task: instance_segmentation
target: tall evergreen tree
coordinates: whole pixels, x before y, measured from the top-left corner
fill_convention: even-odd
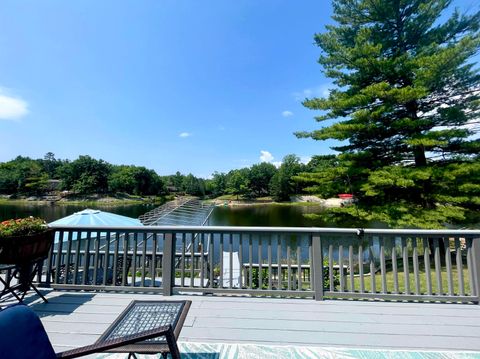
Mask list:
[[[320,122],[331,120],[337,121],[312,132],[297,133],[297,137],[310,137],[316,140],[334,139],[344,141],[333,149],[340,152],[340,158],[365,211],[344,210],[372,218],[380,218],[398,226],[411,225],[426,227],[457,219],[462,220],[465,208],[477,208],[480,204],[480,186],[478,180],[480,141],[474,136],[479,119],[480,79],[477,68],[469,60],[479,49],[480,12],[468,15],[455,10],[446,21],[441,21],[442,13],[451,5],[451,0],[333,0],[335,25],[328,26],[325,33],[315,35],[316,44],[324,51],[318,61],[336,86],[326,98],[305,99],[304,105],[310,109],[325,111],[315,119]],[[463,181],[459,183],[450,179],[453,171],[461,173]]]

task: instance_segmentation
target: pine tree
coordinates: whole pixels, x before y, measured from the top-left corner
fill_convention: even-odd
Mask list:
[[[316,120],[320,122],[328,121],[326,126],[312,132],[297,133],[297,137],[310,137],[316,140],[336,139],[343,142],[332,149],[340,152],[340,159],[346,171],[335,171],[348,175],[359,200],[360,211],[347,208],[343,211],[370,219],[382,219],[396,226],[412,225],[425,227],[438,226],[447,221],[462,220],[466,210],[478,208],[480,204],[479,158],[480,142],[474,135],[478,129],[480,89],[480,77],[477,69],[470,59],[478,51],[480,44],[480,12],[468,15],[455,10],[445,22],[439,19],[452,2],[448,0],[333,0],[335,25],[328,26],[325,33],[315,35],[315,42],[323,51],[319,61],[327,77],[332,78],[335,86],[327,98],[306,99],[303,104],[310,109],[324,111]],[[455,172],[462,178],[455,181]],[[325,173],[318,177],[325,181]]]

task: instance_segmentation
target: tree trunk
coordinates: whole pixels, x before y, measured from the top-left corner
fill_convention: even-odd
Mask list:
[[[418,167],[423,167],[427,165],[427,162],[425,154],[424,146],[422,145],[418,146],[415,146],[414,149],[415,166]]]
[[[423,145],[414,146],[413,151],[415,162],[415,167],[422,167],[427,165],[427,162],[425,154],[425,149]],[[407,102],[406,107],[409,117],[414,121],[418,120],[418,105],[416,101],[412,101],[408,103]],[[415,130],[412,135],[420,134],[420,130]],[[410,83],[410,81],[407,82]]]

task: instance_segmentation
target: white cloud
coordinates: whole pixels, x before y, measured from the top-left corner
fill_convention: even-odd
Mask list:
[[[179,134],[179,137],[184,138],[186,138],[192,136],[192,134],[187,132],[183,132]]]
[[[29,113],[28,106],[27,102],[20,98],[11,96],[0,90],[0,120],[17,120]]]
[[[289,111],[290,110],[286,110],[282,112],[282,116],[285,117],[289,117],[293,116],[293,112]]]
[[[299,92],[294,92],[293,95],[296,101],[302,101],[306,98],[326,98],[328,97],[330,92],[329,88],[332,87],[332,84],[322,84],[322,85],[312,88],[306,88]]]
[[[261,150],[260,161],[263,162],[272,162],[274,158],[272,154],[269,151]]]
[[[280,161],[273,161],[272,164],[277,168],[279,168],[281,166],[282,162]]]

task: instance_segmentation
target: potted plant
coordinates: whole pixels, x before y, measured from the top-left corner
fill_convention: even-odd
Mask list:
[[[7,220],[0,223],[0,263],[16,265],[19,271],[19,281],[24,287],[29,286],[32,268],[35,263],[47,257],[54,238],[54,231],[49,229],[45,221],[39,218],[29,217],[28,218]]]

